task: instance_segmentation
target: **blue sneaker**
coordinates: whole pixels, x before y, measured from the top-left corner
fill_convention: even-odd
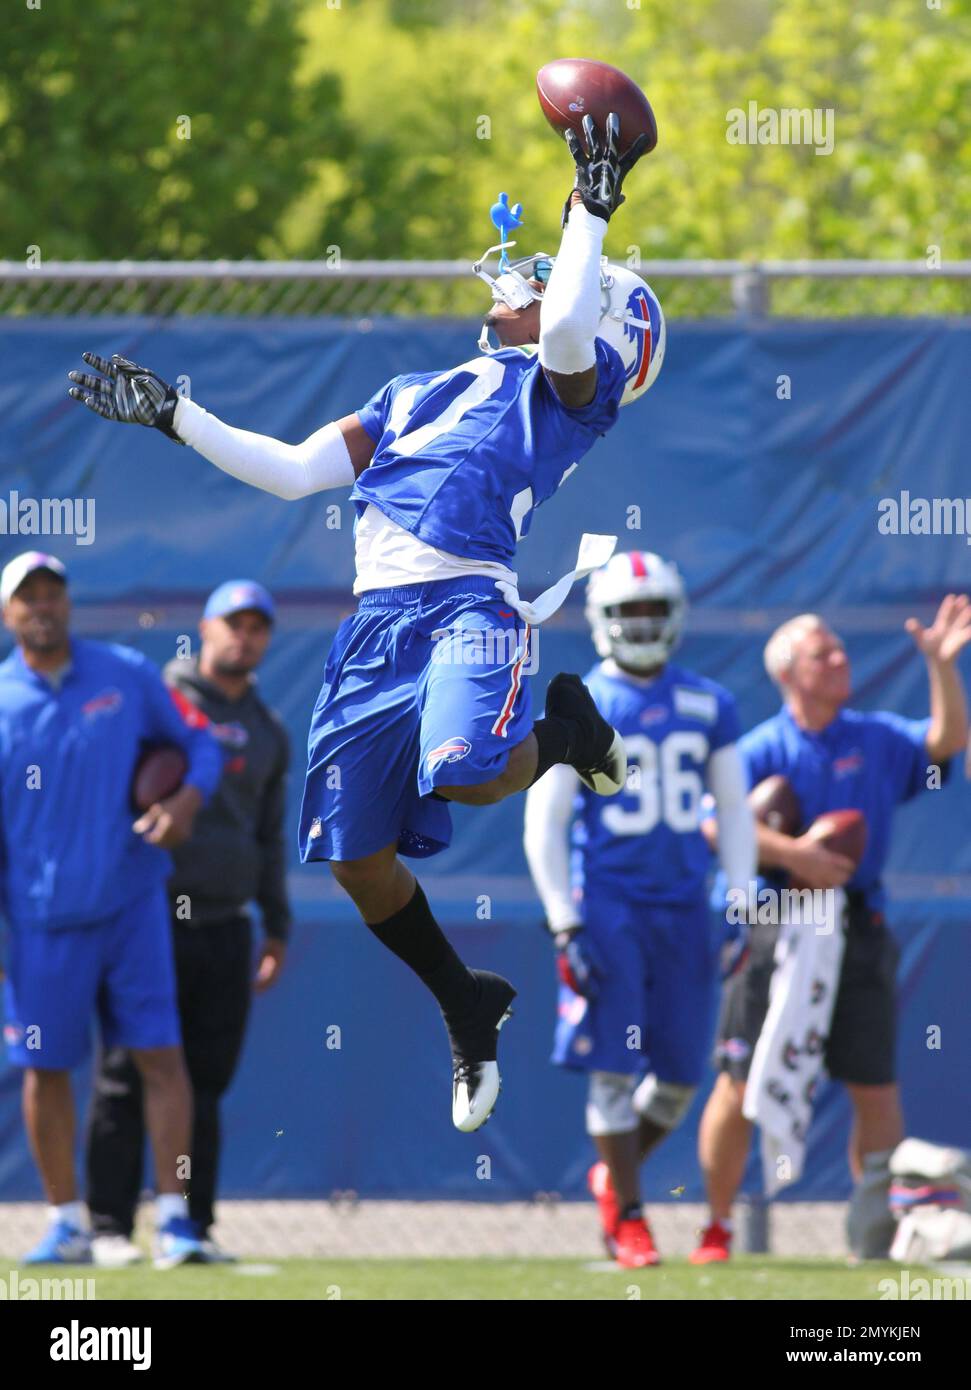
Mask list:
[[[205,1263],[205,1251],[203,1242],[199,1236],[196,1225],[191,1219],[175,1217],[171,1219],[156,1231],[154,1265],[155,1269],[170,1269],[188,1263]]]
[[[58,1221],[50,1225],[40,1242],[24,1256],[22,1261],[23,1265],[48,1264],[86,1264],[92,1261],[91,1243],[89,1234],[63,1221]]]

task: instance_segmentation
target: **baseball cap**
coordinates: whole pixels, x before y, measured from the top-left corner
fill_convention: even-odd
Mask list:
[[[271,624],[275,619],[275,608],[272,597],[264,587],[255,581],[240,579],[223,582],[208,598],[203,614],[204,618],[223,617],[245,610],[254,610],[260,612]]]
[[[62,562],[52,555],[37,551],[26,551],[15,557],[5,566],[0,574],[0,603],[6,604],[27,577],[36,570],[46,570],[67,584],[67,569]]]

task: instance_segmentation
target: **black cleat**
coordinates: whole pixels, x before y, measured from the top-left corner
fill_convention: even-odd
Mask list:
[[[511,1014],[510,1006],[517,993],[509,982],[492,972],[473,970],[472,974],[480,985],[478,999],[472,1011],[460,1020],[446,1018],[453,1061],[453,1088],[452,1119],[456,1129],[471,1133],[485,1123],[494,1108],[500,1088],[500,1077],[496,1060],[498,1031]]]
[[[545,712],[569,723],[576,732],[572,734],[566,762],[574,767],[584,784],[597,794],[607,796],[617,793],[625,785],[627,770],[627,755],[622,737],[600,714],[588,689],[578,675],[561,673],[554,677],[547,690]]]

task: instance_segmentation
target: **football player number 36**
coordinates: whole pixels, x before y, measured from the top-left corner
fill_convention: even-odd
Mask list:
[[[659,744],[640,734],[624,738],[629,766],[625,800],[632,795],[637,797],[637,807],[632,809],[622,806],[618,798],[607,803],[602,810],[603,825],[612,833],[620,835],[647,834],[662,820],[673,831],[681,833],[697,830],[699,820],[699,806],[704,790],[703,771],[709,755],[708,739],[699,731],[684,730],[671,733]]]

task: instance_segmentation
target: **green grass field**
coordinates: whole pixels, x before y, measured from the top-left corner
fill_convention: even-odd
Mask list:
[[[556,1259],[420,1259],[270,1260],[230,1266],[191,1266],[163,1273],[144,1266],[124,1271],[108,1271],[78,1266],[58,1270],[20,1270],[20,1277],[60,1274],[94,1279],[97,1299],[168,1300],[340,1299],[345,1300],[622,1300],[636,1298],[656,1300],[783,1300],[878,1299],[880,1279],[899,1276],[899,1266],[881,1263],[853,1269],[835,1260],[741,1257],[727,1266],[699,1268],[675,1259],[654,1270],[622,1271],[602,1262]]]

